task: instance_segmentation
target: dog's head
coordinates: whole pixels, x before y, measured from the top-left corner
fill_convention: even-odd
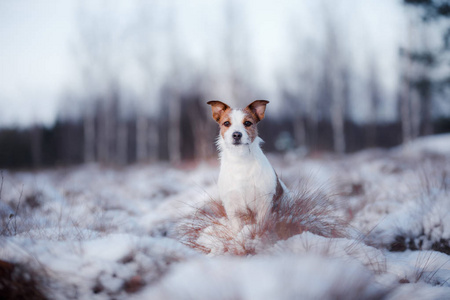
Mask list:
[[[243,109],[234,109],[220,101],[210,101],[206,103],[211,105],[213,119],[220,125],[220,134],[219,139],[222,139],[225,147],[232,149],[236,147],[249,146],[254,142],[258,135],[256,124],[264,118],[266,106],[269,102],[265,100],[256,100]]]

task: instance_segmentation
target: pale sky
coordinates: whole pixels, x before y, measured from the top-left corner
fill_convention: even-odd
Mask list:
[[[69,48],[70,38],[74,31],[73,15],[74,5],[73,1],[29,0],[20,0],[16,1],[0,1],[0,125],[5,125],[27,124],[35,122],[43,122],[49,124],[53,122],[56,112],[58,98],[68,78],[67,74],[70,70],[70,53]]]
[[[74,61],[73,46],[77,39],[77,15],[80,7],[93,6],[87,9],[104,10],[106,1],[95,1],[18,0],[0,2],[0,126],[25,125],[36,123],[52,124],[57,114],[60,99],[68,89],[74,89],[79,72]],[[381,81],[388,94],[394,91],[398,80],[397,65],[398,46],[404,42],[405,20],[399,1],[391,0],[371,0],[363,1],[355,0],[325,1],[313,0],[301,1],[287,0],[279,1],[241,1],[245,14],[249,51],[255,66],[254,79],[268,95],[265,99],[273,97],[272,93],[275,88],[277,72],[291,64],[289,46],[292,41],[292,30],[288,29],[289,24],[296,24],[298,35],[303,40],[316,40],[320,44],[320,35],[317,34],[323,21],[319,11],[326,5],[331,11],[331,15],[338,21],[348,46],[348,54],[354,62],[355,74],[366,76],[367,61],[375,55],[379,70],[383,74]],[[220,63],[214,59],[223,25],[217,21],[221,14],[222,0],[212,1],[185,1],[171,0],[176,8],[177,21],[183,25],[179,29],[180,43],[194,64],[202,64],[208,59],[220,69]],[[130,18],[130,1],[123,1],[104,11],[112,18]],[[361,86],[359,91],[356,87],[354,93],[364,93],[365,86]],[[364,104],[357,108],[364,110]],[[386,107],[387,114],[391,111]],[[131,80],[135,83],[140,80]]]

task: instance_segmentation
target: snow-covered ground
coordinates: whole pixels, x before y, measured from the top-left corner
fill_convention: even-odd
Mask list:
[[[257,230],[250,224],[235,235],[225,231],[228,225],[225,215],[207,208],[217,196],[218,165],[216,161],[182,165],[175,168],[163,163],[116,168],[95,165],[30,172],[1,171],[0,183],[0,292],[38,298],[41,294],[57,299],[450,299],[450,134],[420,139],[406,146],[388,150],[369,150],[341,157],[326,155],[305,157],[295,152],[269,157],[278,173],[292,190],[298,194],[300,210],[292,210],[297,223],[302,228],[285,236],[274,234],[280,228]]]

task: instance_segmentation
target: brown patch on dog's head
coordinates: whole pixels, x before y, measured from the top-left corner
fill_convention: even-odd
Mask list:
[[[231,125],[231,120],[229,115],[232,110],[228,105],[220,101],[210,101],[206,103],[210,105],[211,105],[213,119],[219,124],[220,128],[220,133],[223,137],[225,133],[229,128]]]
[[[243,124],[248,135],[252,143],[258,135],[258,132],[256,124],[259,122],[256,115],[251,112],[248,108],[248,107],[243,110],[244,114],[244,119],[243,117],[242,124]]]
[[[266,100],[256,100],[247,106],[244,110],[248,112],[252,115],[253,115],[257,122],[261,121],[264,118],[265,114],[266,105],[270,102]]]
[[[208,105],[211,105],[212,111],[212,115],[214,120],[220,124],[220,120],[226,112],[228,112],[232,109],[228,105],[220,101],[215,100],[207,102]]]
[[[256,100],[250,104],[243,110],[245,114],[244,121],[243,119],[243,124],[252,142],[258,135],[256,124],[264,118],[266,106],[270,101],[264,100]]]
[[[221,134],[223,138],[226,132],[230,127],[232,123],[230,115],[230,113],[232,110],[230,109],[229,111],[225,112],[218,122],[220,129],[220,134]]]

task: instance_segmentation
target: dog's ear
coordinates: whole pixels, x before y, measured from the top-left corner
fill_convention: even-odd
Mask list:
[[[218,123],[222,115],[226,110],[230,108],[227,104],[223,103],[224,102],[213,100],[215,101],[210,101],[206,103],[209,105],[211,105],[212,110],[212,114],[213,118]]]
[[[270,102],[266,100],[256,100],[247,106],[247,109],[253,113],[256,117],[258,122],[262,120],[264,118],[265,114],[266,105]]]

